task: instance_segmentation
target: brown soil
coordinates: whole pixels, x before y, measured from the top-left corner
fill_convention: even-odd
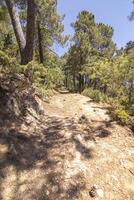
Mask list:
[[[108,114],[107,105],[95,103],[89,98],[76,94],[57,94],[47,103],[42,103],[44,108],[45,114],[40,118],[28,115],[23,122],[17,121],[8,124],[1,124],[0,137],[0,200],[65,200],[69,199],[80,200],[89,200],[93,198],[89,193],[93,185],[97,185],[103,192],[103,197],[95,196],[95,200],[103,199],[104,200],[134,200],[134,138],[132,132],[126,127],[122,127],[115,122],[111,122]]]

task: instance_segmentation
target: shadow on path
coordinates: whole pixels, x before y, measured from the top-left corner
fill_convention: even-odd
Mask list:
[[[8,168],[13,167],[16,172],[15,189],[13,190],[14,194],[12,194],[14,200],[19,196],[19,200],[24,200],[28,198],[30,200],[38,199],[39,200],[49,200],[58,199],[56,200],[77,198],[77,196],[80,190],[81,186],[79,183],[75,185],[71,185],[65,189],[64,186],[64,166],[65,160],[73,159],[73,155],[69,152],[75,145],[75,150],[79,152],[84,159],[92,159],[94,150],[89,148],[78,139],[76,135],[81,135],[85,140],[91,140],[94,133],[92,127],[84,132],[79,130],[78,124],[72,119],[67,119],[64,121],[56,117],[50,117],[46,116],[44,123],[44,128],[42,128],[41,124],[37,126],[37,128],[31,132],[25,131],[21,132],[21,123],[20,126],[20,131],[18,131],[14,128],[10,128],[7,130],[1,128],[0,133],[0,146],[6,149],[3,153],[0,154],[0,190],[3,186],[2,182],[9,176]],[[41,170],[41,176],[38,181],[40,185],[40,188],[34,186],[31,190],[27,191],[21,192],[20,187],[23,185],[32,185],[28,187],[32,187],[33,182],[31,177],[25,182],[20,185],[21,179],[20,174],[28,172],[34,169]],[[105,132],[100,127],[98,128],[100,131],[98,137],[107,137],[111,133]],[[70,137],[66,137],[65,131],[71,132]],[[1,191],[0,200],[6,200]],[[86,138],[86,135],[89,135],[89,138]],[[38,162],[40,164],[38,167]],[[87,125],[90,126],[90,124]]]

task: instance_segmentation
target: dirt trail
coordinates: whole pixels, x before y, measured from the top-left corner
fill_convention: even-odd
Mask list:
[[[76,94],[58,94],[56,97],[56,95],[51,99],[49,109],[46,110],[46,112],[52,116],[65,117],[73,117],[78,118],[82,115],[86,115],[86,116],[90,121],[92,120],[99,121],[107,121],[109,120],[109,116],[107,115],[107,111],[108,110],[104,109],[104,105],[94,103],[90,98]]]
[[[50,103],[43,103],[45,114],[44,118],[36,124],[33,122],[29,122],[22,124],[17,133],[8,132],[7,138],[0,142],[1,155],[0,170],[0,200],[65,200],[70,199],[85,200],[92,199],[89,193],[93,185],[97,185],[101,192],[100,196],[95,195],[94,199],[113,200],[134,200],[134,138],[131,131],[127,128],[121,126],[114,122],[110,122],[110,118],[106,106],[102,104],[98,104],[86,97],[76,94],[57,94],[50,99]],[[12,143],[14,146],[14,150],[10,156],[7,156],[7,152],[9,148],[9,140],[11,144],[11,136],[14,134],[14,139]]]

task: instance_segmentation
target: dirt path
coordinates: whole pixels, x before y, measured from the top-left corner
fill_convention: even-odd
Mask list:
[[[53,97],[50,102],[49,107],[49,109],[47,109],[48,106],[46,105],[46,112],[52,116],[65,117],[73,117],[78,118],[82,115],[86,115],[87,118],[91,121],[91,120],[100,121],[107,121],[109,120],[109,116],[107,115],[107,111],[108,110],[104,109],[104,105],[94,103],[90,98],[76,94],[60,94],[53,96]]]
[[[76,94],[58,94],[53,96],[49,103],[44,103],[43,106],[45,110],[45,116],[37,123],[29,121],[21,126],[17,132],[9,131],[5,140],[4,136],[0,143],[1,147],[0,178],[0,199],[5,200],[64,200],[71,199],[84,200],[93,199],[90,195],[91,188],[96,184],[99,189],[99,193],[93,197],[97,200],[101,199],[106,200],[134,200],[134,139],[130,130],[129,129],[118,125],[114,122],[111,123],[106,106],[95,103],[89,98]],[[11,153],[7,155],[7,154],[10,145]],[[14,145],[13,148],[9,143]]]

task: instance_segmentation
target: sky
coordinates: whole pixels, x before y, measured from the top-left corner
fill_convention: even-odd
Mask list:
[[[95,19],[97,23],[100,22],[110,25],[114,28],[114,34],[113,39],[115,43],[116,43],[118,48],[125,46],[126,43],[131,40],[134,40],[134,21],[132,22],[129,21],[128,18],[129,15],[133,9],[132,0],[58,0],[58,13],[61,15],[65,14],[66,15],[64,20],[63,23],[65,27],[65,34],[68,34],[73,35],[73,30],[70,25],[73,22],[75,22],[77,16],[80,11],[85,10],[91,12],[95,15]],[[56,52],[60,55],[64,54],[67,50],[67,46],[66,48],[62,48],[58,46],[55,47]]]

